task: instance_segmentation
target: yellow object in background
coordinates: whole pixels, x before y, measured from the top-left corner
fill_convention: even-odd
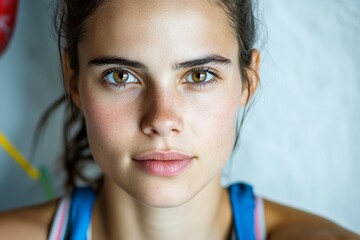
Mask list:
[[[12,144],[0,130],[0,145],[10,156],[29,176],[31,178],[35,180],[37,180],[40,178],[40,174],[39,170],[31,165],[26,159]]]

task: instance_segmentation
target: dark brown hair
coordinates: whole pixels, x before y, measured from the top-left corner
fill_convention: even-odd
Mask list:
[[[44,125],[48,118],[57,107],[65,104],[66,108],[66,117],[63,128],[64,136],[64,156],[63,154],[64,166],[67,174],[66,187],[74,187],[79,179],[95,187],[99,187],[102,181],[102,177],[95,178],[86,176],[84,172],[84,166],[88,163],[93,161],[88,142],[84,117],[79,109],[77,109],[71,101],[70,96],[64,94],[47,109],[39,123],[39,127]],[[89,17],[93,15],[96,10],[104,1],[98,0],[92,0],[88,1],[80,0],[58,0],[55,5],[55,10],[54,27],[56,32],[61,63],[62,61],[62,54],[65,50],[69,58],[70,66],[76,75],[78,74],[79,68],[77,47],[83,36],[86,31],[86,22]],[[256,39],[256,30],[255,3],[251,0],[216,0],[215,3],[219,5],[226,12],[230,26],[239,43],[239,67],[243,83],[249,93],[248,96],[248,102],[250,95],[250,85],[246,72],[250,67],[252,53]],[[243,124],[244,118],[251,104],[248,103],[243,112],[243,116],[241,121],[240,126]]]

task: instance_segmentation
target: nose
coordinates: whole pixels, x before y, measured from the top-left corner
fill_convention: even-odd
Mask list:
[[[141,120],[141,129],[143,133],[149,136],[159,136],[164,137],[173,135],[177,135],[183,131],[183,122],[179,103],[180,99],[173,94],[169,93],[169,91],[154,90],[146,94],[148,95],[144,99],[144,113]]]

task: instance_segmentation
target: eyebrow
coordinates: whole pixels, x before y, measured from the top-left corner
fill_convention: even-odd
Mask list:
[[[113,64],[130,67],[137,68],[144,70],[147,70],[147,67],[143,64],[137,61],[127,59],[119,57],[111,56],[105,56],[103,57],[99,57],[89,61],[89,65],[94,65],[99,66]]]
[[[232,63],[230,59],[223,57],[219,55],[206,55],[206,56],[195,59],[174,64],[172,68],[174,69],[172,70],[177,70],[183,68],[187,68],[199,66],[209,64],[214,64],[219,65],[230,66]],[[91,60],[88,64],[91,65],[101,66],[104,65],[113,64],[130,67],[137,68],[145,71],[148,69],[143,63],[136,61],[124,58],[113,56],[102,56],[104,57],[99,57]]]
[[[174,70],[177,70],[181,68],[187,68],[199,66],[209,64],[214,64],[219,65],[230,66],[232,63],[230,59],[223,57],[219,55],[208,55],[203,57],[187,61],[175,64],[173,67]]]

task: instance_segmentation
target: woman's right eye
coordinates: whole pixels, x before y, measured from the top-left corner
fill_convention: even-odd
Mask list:
[[[132,74],[129,71],[121,69],[116,69],[108,72],[104,77],[104,79],[107,83],[112,84],[119,85],[138,82],[138,79]]]

